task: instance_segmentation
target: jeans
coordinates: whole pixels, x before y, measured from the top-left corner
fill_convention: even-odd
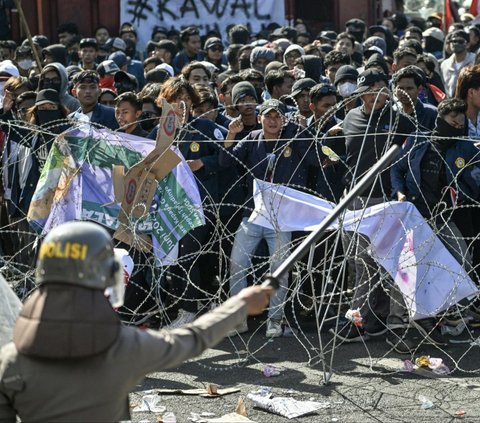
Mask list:
[[[251,258],[261,240],[265,239],[268,245],[270,257],[270,271],[274,272],[288,256],[291,237],[291,232],[280,232],[248,222],[248,218],[243,218],[242,222],[237,230],[232,250],[230,265],[230,295],[236,295],[247,286],[247,273],[251,265]],[[269,319],[280,320],[283,318],[283,308],[288,286],[288,273],[285,273],[279,280],[279,287],[271,298],[268,313]]]

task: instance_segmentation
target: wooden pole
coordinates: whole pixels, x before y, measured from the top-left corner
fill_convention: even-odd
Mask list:
[[[21,5],[20,0],[14,0],[20,19],[21,22],[27,35],[28,40],[32,50],[35,60],[40,71],[41,73],[42,69],[42,66],[41,61],[36,48],[33,42],[30,30],[27,22]]]

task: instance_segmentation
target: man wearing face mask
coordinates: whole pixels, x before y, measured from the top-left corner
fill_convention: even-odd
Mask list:
[[[469,35],[463,30],[459,30],[452,33],[449,43],[452,50],[453,54],[442,62],[441,66],[441,70],[445,85],[446,92],[449,97],[453,97],[455,94],[457,80],[461,69],[475,62],[475,54],[467,51],[467,44],[469,40]]]
[[[100,88],[105,89],[110,89],[115,91],[115,85],[114,76],[120,69],[116,63],[112,60],[105,60],[99,64],[97,68],[97,71],[100,77],[100,81],[99,84]]]
[[[142,103],[142,113],[140,117],[140,121],[142,128],[149,133],[151,132],[158,123],[161,111],[156,104],[156,97],[153,95],[142,95],[142,93],[139,93],[139,98]]]
[[[28,76],[28,71],[32,66],[33,60],[32,51],[29,46],[21,46],[16,49],[15,54],[15,61],[19,69],[21,76]]]
[[[338,93],[343,101],[343,107],[336,112],[336,118],[343,119],[348,112],[361,104],[359,99],[352,99],[348,100],[356,90],[357,86],[358,71],[352,65],[344,65],[337,69],[335,76],[334,84],[337,89]]]
[[[66,121],[67,111],[60,103],[58,92],[52,89],[45,89],[38,92],[36,98],[34,107],[27,112],[27,121],[31,124],[42,128],[38,131],[31,131],[28,137],[21,140],[18,152],[18,175],[17,186],[12,187],[12,194],[18,189],[19,207],[26,213],[28,209],[39,178],[54,140],[56,136],[66,130],[69,126]]]
[[[234,297],[185,327],[169,331],[140,330],[122,325],[104,293],[107,288],[119,293],[124,283],[123,266],[114,250],[111,238],[106,230],[93,222],[69,222],[56,227],[46,237],[41,247],[36,268],[36,281],[38,287],[26,302],[14,327],[13,341],[2,348],[0,355],[0,422],[14,422],[17,416],[24,421],[64,422],[69,421],[88,422],[123,421],[131,419],[128,396],[148,373],[175,367],[220,342],[227,333],[247,318],[247,314],[261,314],[272,293],[271,288],[253,287],[247,288]]]
[[[79,101],[68,93],[68,78],[66,69],[61,63],[50,63],[44,67],[40,75],[38,88],[39,90],[48,89],[54,89],[58,94],[62,105],[67,108],[70,112],[76,110],[80,105]]]

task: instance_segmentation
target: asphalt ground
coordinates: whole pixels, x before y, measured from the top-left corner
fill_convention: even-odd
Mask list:
[[[314,323],[304,324],[298,337],[282,337],[269,341],[265,338],[261,318],[249,319],[250,331],[243,335],[223,340],[218,346],[205,352],[200,357],[168,371],[150,374],[130,396],[131,407],[140,404],[145,391],[150,390],[155,394],[161,389],[180,389],[203,388],[210,382],[225,388],[239,388],[239,392],[214,398],[183,395],[160,395],[160,403],[175,414],[178,422],[188,422],[192,412],[199,414],[203,412],[214,413],[217,418],[234,411],[239,398],[243,396],[249,418],[258,423],[295,421],[310,422],[458,422],[480,422],[480,347],[469,342],[436,347],[425,343],[413,328],[411,334],[418,346],[413,355],[401,355],[391,350],[383,336],[363,343],[332,345],[332,336],[324,332],[320,337]],[[314,413],[290,420],[255,407],[247,395],[263,386],[270,387],[273,395],[292,397],[298,400],[313,400],[322,403],[324,408]],[[449,375],[439,376],[428,369],[419,369],[411,373],[405,371],[403,359],[413,360],[422,355],[441,358],[452,371]],[[138,412],[132,411],[132,422],[161,422],[161,413]],[[272,364],[281,370],[277,377],[265,377],[262,372],[266,364]],[[423,409],[419,396],[424,396],[434,405],[430,408]],[[329,382],[324,384],[324,363],[331,376]],[[476,339],[480,334],[478,329],[471,333],[471,338]],[[321,338],[323,348],[319,348]]]

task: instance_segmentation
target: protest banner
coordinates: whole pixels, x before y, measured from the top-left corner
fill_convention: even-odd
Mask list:
[[[192,25],[197,26],[202,34],[213,29],[225,34],[227,26],[237,24],[246,24],[252,32],[257,32],[273,21],[281,25],[286,25],[284,1],[272,0],[163,0],[152,1],[144,0],[121,0],[121,7],[120,12],[121,22],[130,22],[136,26],[140,46],[143,48],[150,39],[152,31],[155,26],[162,26],[168,29],[174,28],[179,30]]]
[[[412,203],[406,202],[386,202],[363,210],[347,211],[340,222],[336,221],[331,227],[332,231],[341,228],[346,231],[359,232],[367,236],[371,243],[369,252],[373,259],[388,273],[398,286],[403,295],[411,318],[415,320],[433,316],[447,309],[467,297],[477,294],[479,290],[462,266],[447,249]],[[279,231],[313,231],[329,213],[333,208],[333,204],[318,197],[287,187],[258,180],[254,180],[255,209],[249,219],[250,222]]]
[[[115,195],[113,180],[113,166],[122,166],[126,169],[132,169],[146,157],[152,158],[151,152],[156,149],[156,142],[123,133],[114,133],[107,130],[97,130],[87,126],[72,130],[58,137],[51,150],[39,180],[28,214],[29,223],[44,235],[54,227],[62,223],[73,220],[92,220],[114,231],[120,226],[119,217],[122,209],[123,199]],[[161,259],[174,248],[177,242],[190,230],[204,223],[200,194],[194,177],[188,166],[179,153],[169,149],[169,155],[173,154],[180,163],[161,180],[154,179],[156,186],[150,203],[141,203],[146,212],[138,216],[128,212],[125,220],[135,242],[145,237],[151,237],[151,247],[156,257]],[[125,199],[136,198],[136,191],[126,190]],[[136,179],[138,187],[142,186],[143,172],[139,178],[129,178],[126,183]]]

